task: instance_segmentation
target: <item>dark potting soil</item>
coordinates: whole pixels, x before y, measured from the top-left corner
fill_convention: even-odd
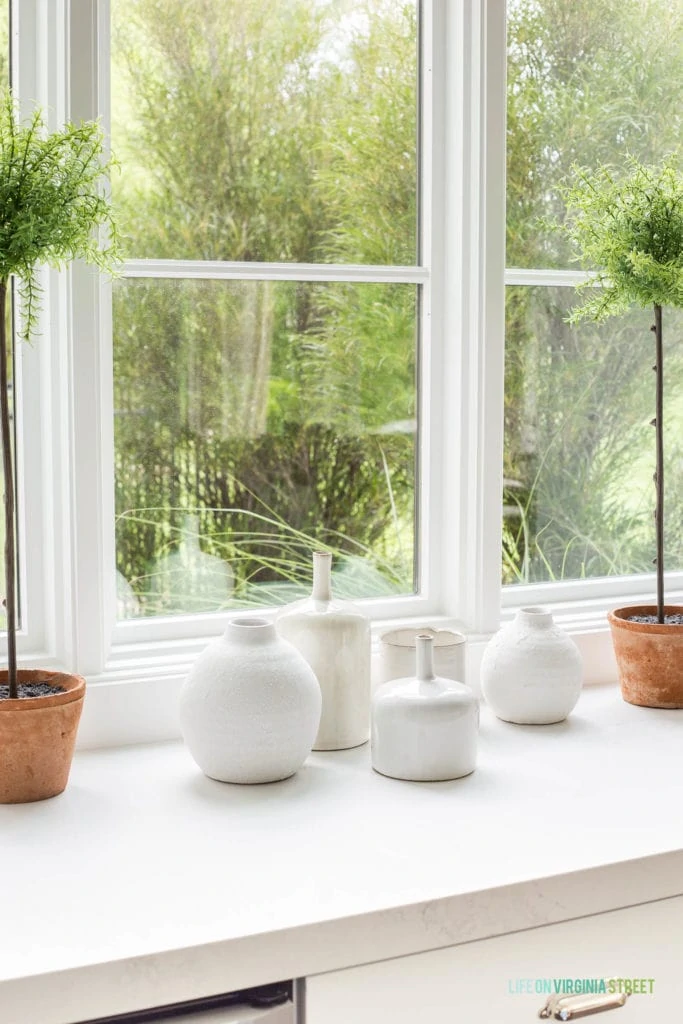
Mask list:
[[[627,621],[649,624],[657,624],[658,620],[656,615],[651,614],[647,615],[637,615],[629,616]],[[675,613],[665,615],[664,620],[664,625],[683,625],[683,614],[679,613]]]
[[[46,683],[19,683],[19,698],[30,698],[51,695],[63,692],[63,688],[54,684]],[[0,700],[9,699],[9,686],[3,683],[0,687]]]

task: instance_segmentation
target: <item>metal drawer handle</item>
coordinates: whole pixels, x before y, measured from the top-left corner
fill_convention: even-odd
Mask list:
[[[624,1006],[628,997],[628,993],[616,993],[608,995],[554,995],[549,998],[546,1004],[539,1012],[539,1018],[561,1021],[569,1021]]]

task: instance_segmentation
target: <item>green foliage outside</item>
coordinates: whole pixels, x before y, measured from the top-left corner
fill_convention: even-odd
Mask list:
[[[321,544],[374,567],[372,581],[363,575],[358,592],[413,590],[417,289],[407,285],[125,280],[115,286],[115,374],[117,486],[117,565],[142,613],[165,610],[153,579],[160,560],[178,548],[188,513],[198,516],[201,550],[207,555],[229,556],[236,577],[230,602],[257,600],[254,585],[273,587],[306,577],[310,546]],[[124,168],[113,189],[130,257],[411,264],[417,260],[417,162],[416,4],[389,0],[114,0],[114,149]],[[568,288],[510,287],[507,302],[505,493],[503,580],[513,582],[645,571],[650,568],[651,475],[647,460],[652,397],[641,370],[648,325],[631,313],[607,326],[565,324],[576,297]],[[509,3],[507,257],[509,267],[572,267],[568,238],[551,228],[565,220],[563,186],[573,165],[622,164],[629,153],[654,165],[675,149],[682,135],[683,12],[677,0],[513,0]],[[683,384],[668,392],[670,430],[683,428]],[[681,447],[675,435],[668,446],[670,479],[683,485]],[[683,568],[683,529],[671,518],[669,550]],[[671,374],[677,379],[676,329],[669,332]],[[303,456],[313,451],[327,462],[322,468]],[[267,519],[268,550],[259,546]]]
[[[565,319],[577,302],[571,288],[508,288],[506,336],[504,582],[527,582],[653,571],[652,513],[654,505],[651,456],[654,379],[642,370],[653,363],[649,316],[633,310],[607,324],[566,325]],[[566,218],[565,191],[575,164],[589,169],[604,163],[623,170],[629,156],[655,166],[677,149],[683,136],[683,9],[677,0],[514,0],[509,5],[507,251],[508,267],[573,268],[575,251],[568,235],[556,229]],[[680,494],[683,483],[681,431],[683,427],[682,315],[669,317],[666,353],[670,385],[666,395],[667,465],[670,494]],[[680,519],[673,502],[666,523],[670,568],[683,568]]]
[[[577,247],[584,265],[595,270],[600,289],[591,288],[588,300],[572,311],[569,320],[574,323],[586,318],[600,322],[629,309],[634,303],[641,307],[652,307],[654,323],[651,329],[655,336],[655,360],[652,368],[656,375],[654,414],[651,425],[655,427],[654,481],[656,486],[655,520],[658,623],[664,623],[664,407],[665,375],[663,307],[683,308],[683,176],[674,157],[670,157],[658,168],[648,167],[631,158],[627,159],[625,172],[617,176],[611,167],[601,166],[593,173],[577,169],[574,183],[565,192],[568,214],[564,229]]]
[[[115,342],[117,498],[117,569],[135,590],[143,613],[165,611],[155,580],[159,561],[182,540],[186,514],[199,515],[202,553],[230,558],[236,581],[230,603],[263,600],[254,586],[310,577],[310,549],[327,544],[339,555],[338,571],[364,558],[375,574],[360,573],[358,593],[408,591],[413,589],[413,546],[416,296],[415,286],[257,282],[125,281],[115,289]],[[118,0],[114,5],[117,102],[112,144],[126,169],[114,193],[134,257],[313,262],[414,263],[416,255],[416,7],[371,0],[357,25],[355,17],[364,5],[301,2],[221,3]],[[257,542],[264,530],[280,544],[279,554]],[[290,531],[305,538],[292,553]]]

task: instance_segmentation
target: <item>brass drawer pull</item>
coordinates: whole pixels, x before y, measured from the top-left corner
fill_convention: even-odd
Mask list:
[[[624,1006],[628,997],[628,993],[616,993],[608,995],[596,995],[592,994],[578,995],[554,995],[549,998],[546,1004],[539,1012],[538,1016],[542,1019],[550,1019],[560,1021],[569,1021],[608,1010]]]

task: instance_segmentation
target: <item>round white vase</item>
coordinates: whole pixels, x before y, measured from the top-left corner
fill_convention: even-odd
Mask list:
[[[387,682],[376,690],[372,702],[372,766],[378,773],[399,779],[413,781],[442,781],[455,779],[469,774],[475,769],[479,718],[479,704],[471,689],[463,683],[436,676],[433,669],[433,638],[427,634],[416,637],[417,653],[416,677]]]
[[[263,783],[281,780],[295,773],[311,751],[320,720],[321,694],[315,674],[293,646],[278,636],[273,624],[261,618],[239,618],[230,622],[223,636],[209,644],[196,661],[182,689],[180,699],[180,717],[182,733],[192,756],[206,775],[220,781],[238,783]]]
[[[276,627],[279,634],[294,645],[314,671],[322,690],[322,711],[319,729],[313,746],[314,750],[331,750],[351,748],[368,742],[370,729],[370,683],[371,637],[369,620],[356,606],[348,602],[334,599],[331,590],[331,554],[317,551],[313,556],[313,588],[311,597],[285,607],[276,617]]]
[[[565,719],[576,705],[581,691],[583,668],[579,650],[568,634],[555,624],[551,613],[545,608],[529,607],[518,610],[514,620],[503,627],[492,639],[485,650],[481,665],[481,685],[483,695],[497,717],[510,723],[539,725],[556,723]]]

